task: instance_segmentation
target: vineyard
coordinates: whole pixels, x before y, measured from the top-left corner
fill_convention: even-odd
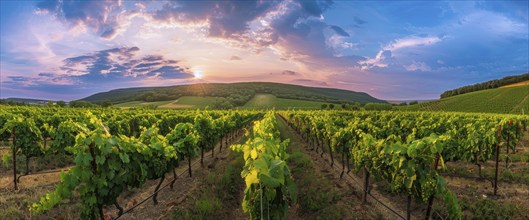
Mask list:
[[[444,219],[479,218],[484,216],[482,207],[498,208],[497,213],[508,214],[507,218],[528,218],[526,199],[529,195],[529,152],[526,147],[529,117],[520,115],[460,113],[302,110],[298,111],[212,110],[153,110],[83,109],[28,107],[3,107],[0,111],[0,139],[2,143],[2,190],[0,208],[6,210],[15,206],[25,210],[12,215],[7,211],[0,218],[59,218],[61,213],[77,213],[66,218],[95,219],[133,218],[135,212],[148,212],[145,204],[151,204],[151,214],[158,215],[165,206],[176,219],[216,218],[214,209],[222,210],[223,201],[242,208],[241,213],[228,215],[238,219],[277,219],[336,218],[347,219],[364,218],[409,219],[427,218]],[[193,200],[199,189],[220,195],[211,205],[207,199]],[[230,169],[215,169],[215,163],[222,167],[223,158],[241,158],[240,166],[230,165]],[[348,212],[338,211],[318,198],[326,198],[330,192],[341,195],[331,199]],[[40,182],[40,176],[56,174],[43,182],[43,192],[30,191],[31,181]],[[469,195],[468,189],[461,189],[463,181],[467,185],[485,186]],[[38,194],[34,198],[15,203],[17,196],[29,193]],[[346,203],[341,197],[356,201],[350,208],[343,208]],[[41,167],[34,165],[43,160],[49,162]],[[239,212],[235,206],[226,206],[232,212]],[[54,163],[62,157],[66,162],[60,165]],[[211,183],[188,186],[196,181]],[[329,217],[331,212],[339,216]],[[186,211],[195,208],[199,211]]]
[[[436,111],[472,112],[498,113],[511,114],[527,114],[529,110],[529,85],[522,85],[524,86],[508,87],[483,90],[445,98],[435,101],[423,103],[416,105],[401,107],[402,110]]]

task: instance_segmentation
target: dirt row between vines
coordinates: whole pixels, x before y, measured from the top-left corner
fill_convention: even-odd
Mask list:
[[[500,178],[498,185],[498,196],[493,196],[493,188],[490,181],[477,179],[471,175],[467,177],[454,177],[445,175],[444,178],[447,182],[448,188],[457,195],[460,200],[460,205],[465,206],[463,209],[480,209],[482,200],[495,200],[498,210],[508,212],[515,218],[529,219],[529,183],[521,183],[509,181],[505,181]],[[370,178],[370,194],[389,207],[385,207],[373,199],[368,197],[368,202],[373,205],[383,214],[385,219],[401,219],[406,217],[407,204],[407,196],[392,193],[388,188],[389,183],[385,182],[377,182],[372,178]],[[321,148],[318,154],[311,147],[294,129],[288,127],[290,132],[294,134],[296,138],[302,142],[304,151],[312,157],[316,164],[320,164],[323,170],[329,169],[333,177],[338,178],[342,170],[341,155],[334,153],[334,167],[330,168],[331,159],[325,146],[325,154],[321,157]],[[363,174],[361,170],[358,174],[351,171],[349,175],[345,174],[343,180],[360,195],[363,191]],[[424,219],[426,210],[426,204],[419,204],[413,201],[411,205],[411,219]],[[529,165],[529,162],[512,162],[509,167],[516,175],[524,175],[528,174],[526,170]],[[462,169],[468,169],[468,172],[475,172],[477,177],[477,171],[472,170],[476,165],[460,162],[447,162],[447,167],[458,167]],[[442,207],[442,201],[437,198],[434,202],[434,214],[431,216],[436,219],[440,217],[437,212],[444,212],[446,208]],[[519,144],[517,150],[517,154],[527,152],[529,144],[529,133]],[[494,167],[494,161],[488,161],[484,167],[490,172]],[[477,213],[469,213],[469,210],[463,210],[464,217],[475,218]],[[500,176],[505,169],[505,161],[500,162]],[[283,119],[279,118],[281,122],[286,123]],[[397,214],[390,210],[394,210]]]
[[[13,189],[12,176],[8,175],[0,177],[0,211],[0,219],[78,219],[80,214],[81,208],[75,198],[67,199],[59,204],[47,213],[39,216],[32,216],[28,210],[28,206],[37,201],[47,193],[52,192],[55,188],[56,184],[60,181],[60,172],[37,174],[21,178],[19,185],[20,189],[16,193]],[[180,166],[176,168],[176,172],[179,176],[176,181],[172,190],[168,187],[159,192],[158,197],[159,204],[154,206],[152,199],[135,208],[133,211],[121,217],[121,219],[171,219],[172,213],[171,209],[183,201],[200,183],[196,176],[202,176],[207,174],[213,168],[227,158],[230,152],[229,146],[240,141],[243,132],[240,133],[232,142],[229,142],[227,146],[223,144],[222,152],[219,153],[220,148],[220,144],[215,145],[215,157],[211,157],[211,151],[205,152],[204,157],[204,167],[200,163],[200,156],[193,159],[192,164],[193,177],[188,177],[188,170],[187,161],[182,162]],[[137,204],[145,198],[152,194],[159,180],[150,180],[145,183],[142,188],[134,189],[124,193],[118,199],[119,204],[125,209],[129,208]],[[113,206],[109,206],[104,209],[107,217],[117,217],[117,209]],[[173,177],[173,173],[168,173],[162,186],[169,182]],[[44,171],[63,170],[68,168],[44,170]]]
[[[192,162],[192,177],[189,177],[187,163],[182,163],[176,170],[178,177],[172,190],[168,187],[159,192],[157,198],[159,204],[155,205],[152,199],[150,199],[136,208],[131,212],[124,215],[119,219],[172,219],[173,209],[183,203],[185,199],[199,189],[203,179],[217,166],[224,166],[231,152],[229,146],[234,143],[239,143],[242,137],[243,131],[234,140],[225,147],[223,143],[223,149],[219,153],[220,145],[218,144],[214,147],[215,153],[213,158],[210,150],[204,156],[204,167],[200,162],[200,157],[195,158]],[[135,205],[145,198],[152,194],[160,180],[150,180],[141,188],[124,194],[118,198],[118,202],[126,209]],[[118,210],[111,206],[106,208],[106,213],[113,217],[117,216]],[[171,181],[173,177],[173,173],[168,173],[165,180],[162,185],[163,186]]]
[[[331,159],[327,149],[322,157],[321,154],[311,150],[311,146],[293,129],[287,126],[289,131],[302,145],[301,149],[312,158],[317,167],[320,167],[321,171],[328,173],[327,177],[337,180],[336,187],[341,188],[346,187],[347,190],[352,190],[356,196],[357,199],[361,201],[361,199],[363,192],[363,181],[361,172],[356,174],[352,171],[348,174],[344,174],[343,178],[339,178],[342,171],[342,163],[338,154],[334,154],[334,164],[331,168]],[[372,177],[370,180],[370,195],[367,200],[368,204],[363,208],[367,209],[374,208],[381,214],[383,219],[402,219],[406,217],[406,197],[399,195],[388,195],[381,190],[380,187],[381,183],[373,183]],[[417,219],[424,218],[425,208],[426,208],[412,202],[411,209],[411,219]],[[278,118],[282,123],[287,124],[282,118]],[[378,201],[374,200],[374,196]]]

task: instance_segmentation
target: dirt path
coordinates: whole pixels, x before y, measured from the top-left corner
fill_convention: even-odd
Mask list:
[[[172,219],[172,210],[186,199],[192,192],[198,188],[201,183],[200,178],[197,178],[198,172],[208,173],[220,163],[224,163],[231,151],[229,147],[232,143],[238,143],[241,139],[243,135],[239,135],[230,143],[228,143],[228,147],[223,145],[223,150],[219,153],[220,147],[219,143],[215,147],[215,157],[211,157],[211,150],[204,155],[204,168],[200,163],[200,157],[195,158],[192,162],[193,177],[189,177],[187,163],[184,163],[176,169],[178,177],[174,184],[173,190],[169,186],[159,191],[157,198],[159,204],[155,205],[152,199],[150,199],[138,206],[129,213],[123,215],[119,219]],[[119,204],[125,209],[132,207],[151,195],[154,191],[160,180],[150,180],[140,189],[136,189],[130,192],[122,194],[118,199]],[[117,216],[118,210],[113,207],[106,207],[106,213],[113,217]],[[169,184],[173,178],[173,174],[167,174],[162,186]]]
[[[47,213],[40,216],[31,216],[28,210],[28,206],[37,201],[46,194],[54,190],[56,185],[60,180],[60,172],[50,173],[40,174],[22,177],[19,186],[20,190],[16,192],[13,191],[12,175],[8,175],[0,178],[0,219],[75,219],[79,218],[80,206],[75,198],[65,200],[51,210]],[[172,219],[172,208],[180,203],[198,184],[197,179],[188,177],[188,167],[186,162],[175,170],[179,176],[172,190],[168,187],[159,192],[158,199],[159,205],[155,207],[151,199],[140,205],[135,209],[120,219]],[[222,163],[224,159],[228,156],[230,151],[229,146],[232,143],[237,143],[240,139],[242,135],[238,135],[232,142],[227,145],[223,144],[222,152],[219,153],[220,147],[219,143],[215,147],[215,157],[211,158],[211,151],[205,152],[204,159],[204,165],[203,169],[200,164],[200,157],[193,159],[192,164],[193,175],[200,171],[207,171],[214,167],[218,163]],[[131,207],[150,195],[154,190],[159,180],[148,181],[141,189],[134,189],[123,194],[118,200],[120,204],[123,208]],[[117,210],[113,206],[104,208],[107,213],[114,217],[117,217]],[[168,183],[173,177],[172,173],[166,175],[166,179],[162,186]]]
[[[406,213],[402,207],[405,206],[404,197],[389,197],[381,193],[377,184],[374,183],[370,192],[370,195],[367,200],[370,205],[374,206],[383,217],[385,219],[401,219],[406,217]],[[331,162],[330,157],[327,152],[321,158],[320,154],[310,150],[311,147],[304,141],[302,137],[291,128],[287,126],[289,131],[302,145],[303,152],[309,155],[315,163],[315,166],[319,168],[319,172],[326,173],[326,177],[340,180],[341,169],[342,165],[340,161],[337,160],[338,155],[335,155],[334,165],[331,169],[330,162]],[[348,174],[345,174],[343,179],[336,184],[336,187],[343,188],[352,189],[357,196],[357,198],[362,195],[363,187],[361,178],[355,175],[352,172]],[[412,218],[414,219],[423,218],[420,214],[422,212],[421,208],[412,203]],[[280,122],[286,124],[284,120],[280,118]],[[388,207],[383,206],[384,203]]]
[[[278,124],[282,139],[290,139],[289,145],[287,151],[290,155],[287,163],[296,183],[298,190],[298,203],[294,206],[289,208],[288,219],[381,219],[384,217],[369,204],[362,204],[361,195],[350,189],[354,187],[350,182],[346,181],[331,171],[325,161],[320,158],[315,158],[305,149],[306,145],[296,134],[292,132],[285,123],[278,118],[280,124]]]

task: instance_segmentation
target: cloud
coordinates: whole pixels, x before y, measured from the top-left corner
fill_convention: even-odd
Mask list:
[[[337,25],[330,26],[324,22],[323,14],[334,2],[326,0],[309,0],[299,1],[295,0],[281,1],[256,1],[219,0],[215,1],[173,1],[166,3],[158,10],[152,13],[152,17],[155,21],[163,23],[176,23],[182,25],[198,25],[207,31],[207,36],[232,41],[230,45],[251,49],[259,53],[262,49],[271,47],[285,59],[294,59],[300,61],[302,56],[316,57],[335,56],[334,48],[327,46],[324,31],[329,27],[337,34],[341,36],[350,36],[347,32]],[[346,43],[342,45],[353,46]]]
[[[132,10],[125,10],[122,4],[122,1],[106,0],[88,1],[66,0],[46,0],[36,4],[38,14],[50,14],[62,21],[70,25],[72,29],[83,29],[87,27],[104,39],[112,39],[121,33],[125,31],[130,24],[130,19],[135,16],[136,16],[138,11]]]
[[[294,71],[289,70],[285,70],[280,74],[284,75],[288,75],[293,76],[291,75],[296,75],[298,74]]]
[[[92,53],[64,59],[62,65],[57,73],[39,73],[36,77],[16,76],[7,77],[11,80],[4,82],[8,87],[16,89],[24,88],[30,90],[42,89],[46,87],[57,89],[63,86],[73,90],[76,86],[83,87],[102,88],[115,86],[116,83],[134,86],[140,85],[145,80],[163,80],[186,79],[192,78],[192,74],[189,70],[189,68],[178,65],[178,61],[167,59],[160,55],[149,55],[140,57],[136,54],[141,50],[137,47],[121,47],[98,51]]]
[[[388,45],[383,48],[383,50],[388,50],[393,51],[405,48],[421,46],[427,46],[435,44],[441,42],[441,39],[438,37],[425,37],[412,36],[403,38],[400,39],[396,39],[395,41]]]
[[[339,27],[335,25],[328,26],[331,28],[331,29],[335,31],[335,33],[341,36],[346,37],[350,37],[350,36],[346,31]]]
[[[367,21],[363,20],[360,18],[356,16],[353,17],[354,22],[358,25],[362,25],[367,23]]]
[[[171,1],[163,4],[162,8],[153,13],[153,18],[159,21],[187,23],[208,23],[208,32],[209,36],[218,37],[233,37],[250,29],[249,23],[262,15],[280,2],[278,1],[240,1],[220,0],[218,1]]]
[[[430,71],[432,70],[430,66],[427,65],[423,62],[415,62],[415,60],[412,64],[406,65],[403,67],[408,71]]]
[[[400,38],[393,41],[381,49],[374,58],[369,58],[358,63],[362,66],[362,70],[368,70],[374,68],[386,68],[392,65],[399,65],[399,63],[406,62],[406,60],[401,59],[409,59],[409,55],[402,52],[408,50],[414,51],[413,49],[421,47],[426,47],[437,44],[443,40],[438,37],[430,37],[408,36],[409,37]],[[422,71],[431,71],[431,68],[423,62],[417,62],[413,61],[413,63],[406,65],[400,65],[399,67],[404,67],[406,70],[411,71],[421,70]],[[406,54],[402,56],[401,54]]]
[[[238,56],[234,55],[230,57],[230,60],[234,61],[235,60],[242,60],[242,58]]]

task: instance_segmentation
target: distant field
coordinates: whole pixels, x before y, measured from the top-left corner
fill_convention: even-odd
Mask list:
[[[416,105],[399,107],[399,109],[406,110],[440,111],[478,112],[495,113],[503,113],[522,114],[522,109],[525,114],[529,114],[529,85],[521,86],[483,90],[459,95],[435,101]]]
[[[122,108],[138,108],[151,106],[155,106],[159,108],[172,109],[179,109],[200,108],[204,108],[210,105],[215,102],[216,98],[214,97],[210,97],[188,96],[184,96],[176,100],[162,101],[156,102],[152,102],[134,101],[122,103],[114,105],[115,107]]]
[[[116,104],[115,103],[114,107],[123,108],[138,108],[152,106],[158,106],[168,104],[174,101],[172,100],[168,101],[164,101],[152,102],[134,101]]]
[[[525,81],[521,82],[508,85],[506,85],[499,88],[504,88],[513,87],[520,86],[529,85],[529,80],[527,81]]]
[[[326,104],[328,103],[321,102],[309,101],[278,98],[276,96],[269,94],[256,94],[253,98],[244,105],[243,108],[252,109],[265,109],[269,108],[284,109],[292,108],[301,109],[317,109],[321,108],[322,104]]]

